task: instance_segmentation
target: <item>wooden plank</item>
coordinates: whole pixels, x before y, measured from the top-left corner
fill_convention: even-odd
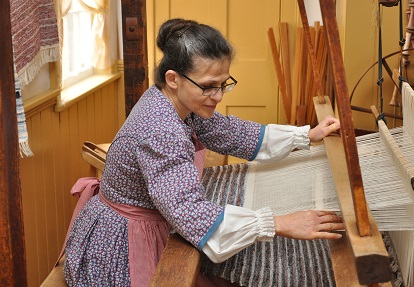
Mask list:
[[[165,287],[174,286],[189,287],[196,286],[197,277],[200,270],[200,252],[178,234],[172,234],[168,239],[167,243],[154,275],[150,287]]]
[[[34,242],[33,242],[37,249],[37,269],[39,278],[42,278],[47,275],[50,270],[48,264],[49,264],[48,260],[49,256],[48,249],[47,218],[47,211],[45,185],[50,183],[45,180],[44,176],[45,163],[44,159],[46,151],[43,147],[46,143],[42,133],[42,113],[39,113],[31,117],[32,129],[33,134],[41,135],[34,140],[34,136],[30,146],[36,153],[36,157],[40,160],[34,161],[33,178],[32,184],[34,192],[36,195],[35,200],[33,203],[35,210],[35,216],[36,236]]]
[[[56,225],[57,227],[57,218],[60,217],[60,212],[56,208],[57,199],[56,196],[56,189],[54,184],[49,178],[55,178],[55,172],[54,165],[49,163],[54,162],[53,153],[53,144],[54,140],[53,129],[53,117],[54,111],[50,108],[42,111],[40,114],[41,121],[40,130],[42,141],[43,150],[42,151],[42,177],[44,184],[42,190],[45,198],[35,197],[39,200],[43,200],[45,207],[45,220],[42,224],[46,226],[46,234],[38,239],[47,242],[47,252],[42,253],[45,258],[47,255],[47,269],[45,273],[39,275],[44,278],[54,266],[57,254],[59,254],[61,245],[58,241]]]
[[[336,9],[333,0],[319,0],[329,48],[329,54],[333,70],[336,98],[339,114],[339,118],[341,122],[341,131],[347,166],[352,193],[358,229],[361,236],[369,236],[371,233],[368,216],[368,210],[365,197],[356,143],[355,134],[349,97],[344,66],[336,17]]]
[[[391,281],[391,275],[389,256],[375,221],[369,209],[367,207],[367,214],[369,218],[370,236],[361,237],[358,231],[350,183],[349,180],[349,174],[347,170],[347,160],[341,138],[337,136],[328,136],[323,140],[326,147],[326,151],[335,185],[338,200],[341,211],[341,215],[346,226],[346,233],[351,246],[355,261],[359,281],[361,285],[385,282]],[[314,101],[318,121],[320,121],[329,115],[334,116],[331,104],[328,97],[325,97],[326,104],[320,104],[318,98],[315,96]]]
[[[22,207],[22,195],[19,172],[19,156],[17,131],[16,100],[14,85],[14,78],[10,13],[10,1],[0,1],[0,39],[2,40],[0,52],[1,65],[0,66],[0,235],[0,286],[27,286],[27,282],[24,237]]]

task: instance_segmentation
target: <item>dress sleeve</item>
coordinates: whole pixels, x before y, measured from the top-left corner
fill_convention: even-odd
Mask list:
[[[224,218],[223,220],[217,229],[202,248],[202,250],[213,262],[218,263],[224,261],[250,245],[258,241],[272,241],[275,234],[275,226],[272,211],[267,207],[254,211],[245,208],[232,205],[227,205],[224,212]]]
[[[261,162],[268,162],[277,161],[282,159],[288,155],[292,150],[296,148],[301,149],[309,149],[310,147],[309,133],[310,127],[309,125],[298,127],[297,126],[285,125],[269,124],[266,128],[261,146],[254,160]]]

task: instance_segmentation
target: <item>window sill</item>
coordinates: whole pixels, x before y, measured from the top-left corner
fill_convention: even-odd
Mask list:
[[[60,96],[55,106],[55,112],[60,112],[77,102],[83,99],[89,95],[100,89],[104,86],[120,78],[123,72],[118,72],[118,73],[107,75],[95,75],[88,78],[76,84],[62,90]]]

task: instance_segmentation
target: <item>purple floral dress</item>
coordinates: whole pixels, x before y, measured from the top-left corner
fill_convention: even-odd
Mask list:
[[[171,103],[156,86],[152,86],[145,92],[132,111],[110,146],[107,157],[100,188],[102,195],[111,202],[158,210],[172,228],[200,250],[223,219],[224,207],[204,200],[204,189],[200,182],[194,161],[195,149],[193,139],[193,133],[210,150],[250,160],[254,159],[260,147],[265,126],[231,116],[225,116],[215,113],[207,120],[191,114],[182,122]],[[86,205],[77,217],[69,234],[66,246],[66,261],[64,271],[67,282],[70,286],[130,286],[128,250],[128,219],[122,216],[95,196]]]

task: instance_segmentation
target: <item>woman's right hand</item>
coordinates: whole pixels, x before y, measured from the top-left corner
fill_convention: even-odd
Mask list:
[[[276,229],[276,235],[290,238],[306,240],[317,239],[339,239],[343,236],[339,233],[335,233],[332,231],[344,230],[345,228],[342,218],[332,211],[314,210],[309,210],[305,211],[301,211],[279,216],[274,216],[274,218]]]

